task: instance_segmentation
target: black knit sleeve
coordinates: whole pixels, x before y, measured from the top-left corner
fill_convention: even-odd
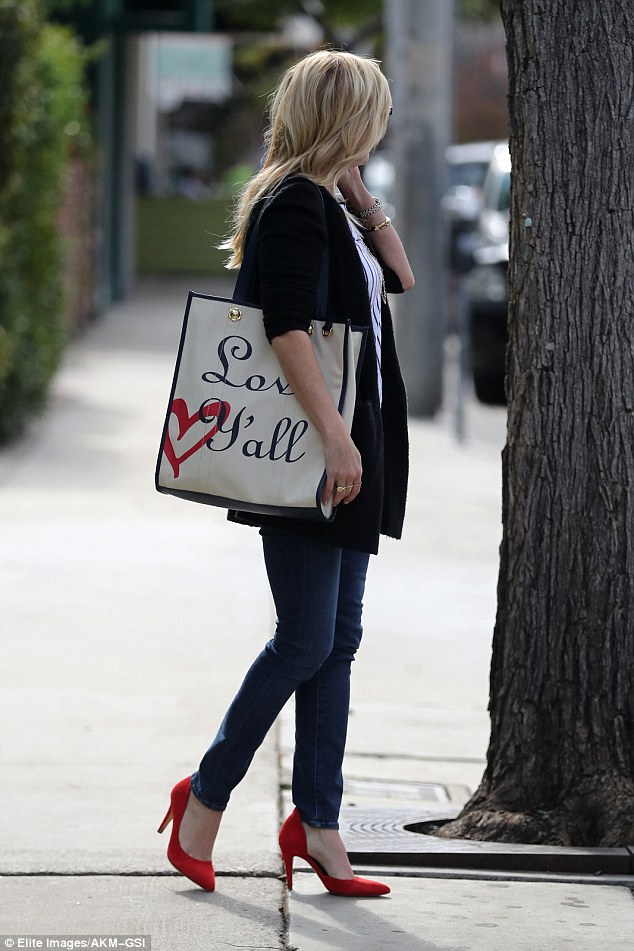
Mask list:
[[[259,225],[258,242],[260,301],[264,316],[265,333],[269,339],[295,329],[306,330],[315,315],[317,282],[326,246],[326,231],[322,198],[316,185],[305,179],[297,179],[282,188],[264,211]]]

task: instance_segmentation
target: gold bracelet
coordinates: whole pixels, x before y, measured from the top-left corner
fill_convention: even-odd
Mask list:
[[[391,224],[391,219],[386,216],[384,221],[377,225],[371,227],[367,227],[365,230],[368,232],[376,232],[381,230],[387,227]]]

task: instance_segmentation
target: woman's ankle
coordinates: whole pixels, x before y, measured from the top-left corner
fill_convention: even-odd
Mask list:
[[[188,800],[181,824],[179,838],[181,846],[185,852],[193,858],[203,861],[210,861],[223,813],[206,806],[192,794]]]
[[[313,827],[303,823],[306,836],[308,854],[319,861],[329,876],[336,878],[351,878],[355,876],[350,864],[345,846],[338,830]]]

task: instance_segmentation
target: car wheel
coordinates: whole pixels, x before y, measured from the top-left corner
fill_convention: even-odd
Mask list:
[[[473,378],[475,393],[478,400],[483,403],[489,405],[506,405],[506,398],[504,380],[502,375],[474,371]]]

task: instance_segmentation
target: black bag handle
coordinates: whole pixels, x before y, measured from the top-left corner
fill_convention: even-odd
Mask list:
[[[239,301],[246,301],[246,293],[255,261],[260,220],[267,207],[283,189],[283,185],[275,188],[273,192],[266,197],[258,214],[245,248],[243,258],[233,293],[233,299]],[[316,299],[316,319],[326,321],[326,315],[329,272],[328,247],[324,251],[323,257],[317,280]],[[315,184],[318,191],[323,215],[325,221],[325,207],[321,189]]]

